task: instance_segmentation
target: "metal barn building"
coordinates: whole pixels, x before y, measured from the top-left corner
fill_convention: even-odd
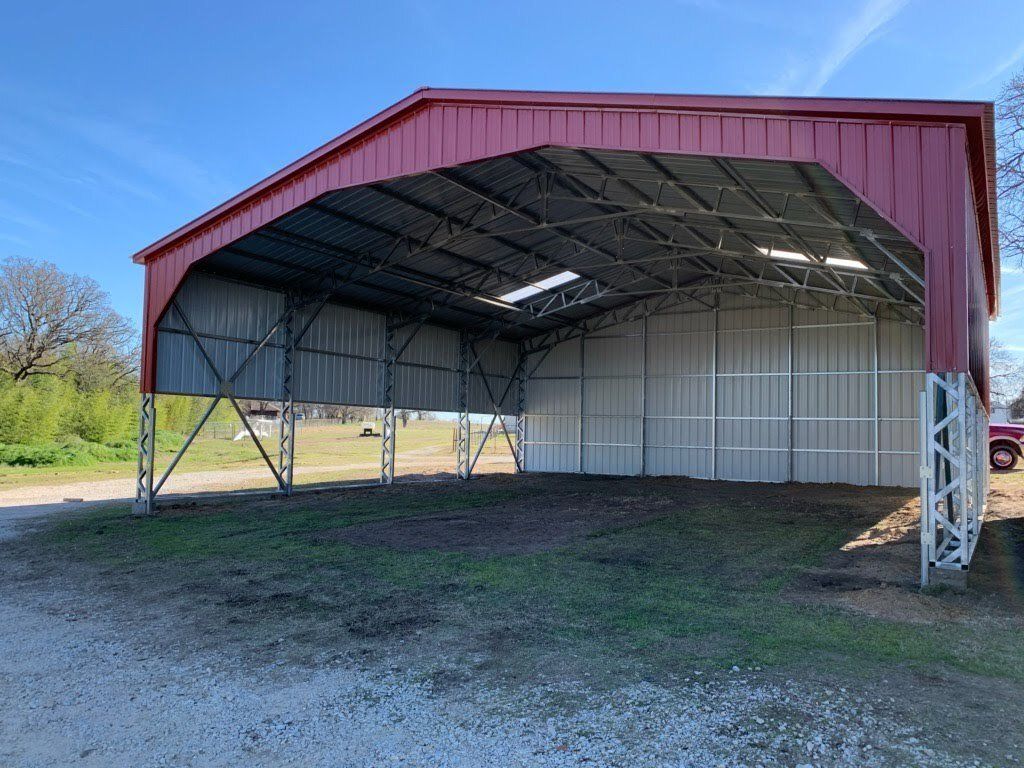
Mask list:
[[[468,479],[481,446],[469,445],[469,412],[514,417],[515,434],[505,433],[519,471],[688,476],[732,480],[920,486],[922,494],[922,580],[932,568],[966,569],[980,532],[987,482],[988,320],[997,310],[998,283],[992,106],[986,103],[473,91],[422,89],[135,255],[146,270],[138,506],[147,512],[176,459],[158,480],[152,467],[156,394],[209,395],[212,403],[239,398],[281,401],[281,433],[272,458],[252,433],[282,493],[291,492],[294,454],[293,402],[334,403],[383,408],[381,483],[394,481],[396,407],[459,413],[457,473]]]

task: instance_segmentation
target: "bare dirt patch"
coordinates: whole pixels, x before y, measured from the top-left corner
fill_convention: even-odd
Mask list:
[[[827,557],[821,567],[808,569],[796,579],[787,592],[789,598],[798,602],[836,605],[878,618],[927,624],[942,622],[1007,621],[1024,625],[1024,594],[1012,584],[1024,584],[1024,500],[1024,483],[1019,482],[1021,473],[994,475],[988,513],[968,577],[969,589],[965,595],[952,594],[940,588],[922,592],[917,588],[920,565],[919,530],[920,504],[916,495],[885,515],[847,544]]]
[[[673,506],[673,500],[666,496],[649,494],[641,496],[631,493],[602,495],[597,499],[593,490],[582,489],[556,494],[539,492],[504,504],[466,508],[453,513],[435,513],[350,526],[325,532],[322,537],[367,546],[382,546],[400,551],[433,550],[464,553],[478,556],[533,553],[562,547],[598,531],[610,531],[645,522],[667,513]]]

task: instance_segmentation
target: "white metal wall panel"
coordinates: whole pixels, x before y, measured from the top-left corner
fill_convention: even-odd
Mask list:
[[[298,402],[321,403],[337,403],[357,405],[377,405],[380,400],[380,363],[375,359],[358,358],[332,353],[299,350],[294,357],[294,397]]]
[[[331,403],[379,407],[383,351],[387,318],[381,314],[327,303],[318,311],[297,346],[294,361],[294,398],[300,402]],[[284,295],[277,292],[197,273],[186,281],[175,298],[222,374],[229,378],[253,348],[280,319],[286,307]],[[395,407],[455,412],[458,406],[459,332],[426,324],[419,329],[402,354],[395,371]],[[172,307],[160,324],[157,349],[157,392],[212,396],[218,391],[217,382],[181,318]],[[279,329],[250,362],[234,386],[238,397],[265,400],[280,399],[284,334]],[[516,366],[517,345],[504,341],[480,342],[481,361],[495,396],[499,398]],[[480,374],[473,372],[470,384],[470,411],[488,413],[493,410]],[[292,325],[297,331],[306,326],[314,306],[298,311]],[[513,387],[502,403],[502,413],[511,414],[515,403]],[[414,327],[409,325],[395,334],[400,347]]]
[[[487,375],[486,379],[494,398],[499,399],[504,413],[511,413],[515,407],[515,384],[509,385],[509,379],[515,371],[518,352],[516,345],[503,341],[496,340],[489,342],[482,342],[475,347],[480,355],[480,366]],[[479,370],[474,368],[470,378],[469,405],[470,412],[479,413],[493,413],[493,407],[484,384],[484,377],[479,374]],[[453,410],[458,406],[454,405],[447,410]]]
[[[528,471],[564,472],[578,472],[581,464],[580,441],[582,435],[580,414],[581,402],[581,345],[578,339],[556,345],[539,363],[527,360],[533,372],[526,384],[527,397],[525,463]]]
[[[605,329],[585,341],[581,367],[578,341],[564,343],[549,354],[527,386],[527,465],[528,469],[616,474],[684,475],[736,480],[830,482],[914,486],[916,482],[916,402],[922,379],[923,333],[920,327],[823,310],[782,307],[739,297],[724,297],[717,319],[712,311],[675,311],[647,318],[645,334],[641,323]],[[573,416],[583,411],[583,429]]]

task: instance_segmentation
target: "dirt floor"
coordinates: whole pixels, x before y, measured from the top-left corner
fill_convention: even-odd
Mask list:
[[[739,484],[682,479],[496,475],[465,482],[172,507],[153,519],[131,519],[122,506],[9,523],[0,568],[0,657],[10,660],[0,671],[0,765],[166,765],[844,765],[1017,765],[1024,751],[1024,471],[994,477],[991,507],[966,593],[918,588],[918,498],[910,491],[832,486]]]

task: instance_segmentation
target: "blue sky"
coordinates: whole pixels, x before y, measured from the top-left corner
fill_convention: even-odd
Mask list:
[[[673,2],[386,2],[113,3],[100,1],[6,4],[0,35],[0,256],[21,255],[52,260],[63,268],[94,276],[110,293],[118,311],[137,319],[141,309],[142,270],[129,262],[130,254],[421,86],[883,97],[992,99],[1007,75],[1024,66],[1024,4],[1016,0],[972,4],[929,0],[850,0],[846,2],[727,2],[723,0],[677,0]],[[994,334],[1024,354],[1024,275],[1004,264],[1003,311]]]

